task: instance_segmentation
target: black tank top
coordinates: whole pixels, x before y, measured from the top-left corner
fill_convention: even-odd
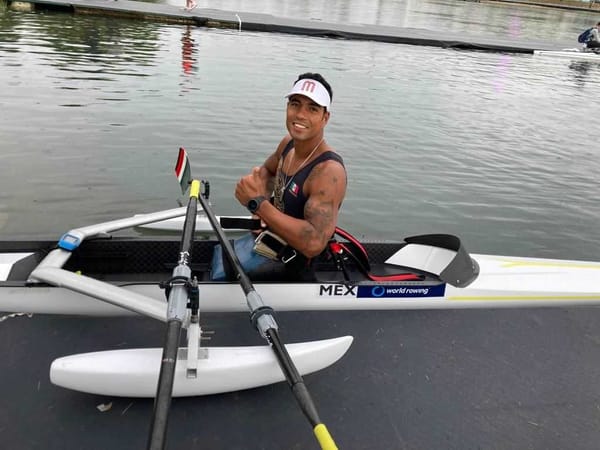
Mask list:
[[[326,151],[302,168],[293,177],[287,177],[283,172],[283,162],[285,158],[294,146],[293,139],[284,148],[278,167],[276,186],[278,183],[284,188],[283,197],[283,207],[282,212],[293,217],[300,219],[304,219],[304,209],[307,199],[303,191],[304,184],[310,173],[315,166],[325,161],[332,160],[339,162],[345,168],[342,157],[337,153],[330,151]],[[275,199],[275,204],[281,210],[276,199]],[[280,193],[276,191],[276,196]]]

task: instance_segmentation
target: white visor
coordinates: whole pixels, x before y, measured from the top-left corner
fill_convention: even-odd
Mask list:
[[[328,91],[320,82],[313,79],[302,79],[295,83],[291,91],[286,95],[287,99],[293,95],[303,95],[309,98],[319,105],[324,107],[328,110],[330,109],[331,101]]]

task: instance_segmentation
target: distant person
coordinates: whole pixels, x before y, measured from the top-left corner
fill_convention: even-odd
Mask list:
[[[195,0],[186,0],[186,5],[185,9],[189,11],[190,11],[197,7],[197,4]]]
[[[600,21],[595,26],[588,29],[581,33],[578,38],[579,42],[584,44],[584,49],[591,49],[597,51],[599,51],[594,49],[600,49]]]

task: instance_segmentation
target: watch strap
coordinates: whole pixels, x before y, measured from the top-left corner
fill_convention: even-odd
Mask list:
[[[255,213],[259,208],[262,203],[262,202],[266,200],[266,196],[259,196],[250,200],[247,205],[247,208],[251,213]]]

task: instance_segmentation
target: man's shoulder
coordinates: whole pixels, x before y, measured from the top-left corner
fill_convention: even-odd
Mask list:
[[[340,153],[333,149],[329,149],[324,152],[323,152],[321,156],[323,165],[324,164],[328,163],[330,164],[334,164],[344,166],[344,163],[343,158]]]
[[[293,145],[293,141],[291,136],[288,134],[282,138],[277,148],[276,152],[279,156],[280,155],[291,145]]]
[[[317,179],[327,174],[337,176],[346,176],[346,169],[342,158],[340,154],[332,150],[328,150],[320,155],[313,163],[311,173],[309,178],[313,180]]]

